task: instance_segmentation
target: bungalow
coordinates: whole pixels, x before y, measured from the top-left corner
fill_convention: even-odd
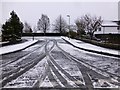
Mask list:
[[[97,29],[97,31],[95,33],[95,37],[100,38],[98,39],[102,39],[101,40],[106,42],[106,41],[117,44],[120,44],[119,40],[120,42],[120,21],[112,21],[110,22],[103,22],[100,27],[101,28]]]
[[[105,21],[101,24],[100,29],[99,27],[95,33],[96,34],[120,34],[120,25],[117,23],[120,21],[111,21],[107,22],[109,21],[105,22]]]

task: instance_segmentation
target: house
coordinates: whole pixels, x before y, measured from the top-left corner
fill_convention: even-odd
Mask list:
[[[119,40],[120,42],[120,21],[111,21],[107,22],[109,21],[105,22],[105,20],[101,25],[99,29],[97,29],[97,31],[95,33],[95,37],[100,38],[98,39],[102,39],[100,40],[107,42],[105,41],[116,44],[120,44]]]
[[[96,34],[120,34],[120,27],[119,23],[120,21],[105,21],[101,24],[100,29],[99,27],[95,33]]]

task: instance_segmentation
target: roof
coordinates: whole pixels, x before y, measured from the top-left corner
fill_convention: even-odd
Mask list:
[[[119,26],[116,22],[110,21],[103,21],[101,25],[103,26],[101,27],[118,27]]]

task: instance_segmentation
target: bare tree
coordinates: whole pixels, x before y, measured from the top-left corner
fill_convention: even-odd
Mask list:
[[[47,31],[48,30],[49,30],[50,25],[50,21],[47,15],[42,14],[41,19],[40,18],[37,24],[37,26],[38,30],[42,30],[44,34],[45,35]]]
[[[86,24],[84,18],[80,17],[82,18],[76,20],[75,23],[77,27],[77,32],[78,36],[83,37],[81,36],[85,34],[85,30]]]
[[[33,28],[33,32],[36,33],[37,31],[37,27],[35,25]]]
[[[32,33],[32,30],[30,25],[26,22],[24,24],[23,32],[26,33]]]
[[[60,15],[56,20],[54,25],[53,23],[54,29],[54,31],[59,32],[61,35],[66,33],[67,28],[67,24],[63,17]]]
[[[82,17],[84,18],[86,25],[85,23],[86,27],[86,30],[90,37],[92,39],[94,35],[94,33],[100,26],[102,22],[102,21],[101,17],[95,17],[97,16],[91,17],[90,15],[86,14],[86,15]]]

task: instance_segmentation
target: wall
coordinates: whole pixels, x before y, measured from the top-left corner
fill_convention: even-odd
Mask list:
[[[101,27],[101,31],[98,30],[94,33],[97,34],[104,34],[102,33],[106,34],[113,33],[118,33],[118,31],[117,27]]]

